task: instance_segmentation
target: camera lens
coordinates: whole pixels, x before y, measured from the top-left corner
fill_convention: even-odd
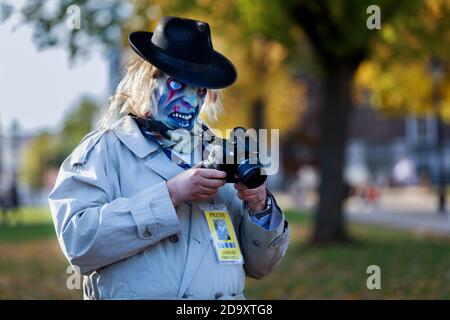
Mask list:
[[[240,164],[237,168],[236,172],[240,180],[247,188],[252,189],[256,188],[262,185],[266,180],[267,176],[264,174],[263,169],[260,164],[251,164],[246,161],[244,163]]]

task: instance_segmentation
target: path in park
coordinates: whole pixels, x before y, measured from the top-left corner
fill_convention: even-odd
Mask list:
[[[345,209],[347,218],[352,222],[381,225],[397,229],[403,229],[423,233],[432,233],[450,236],[450,208],[447,208],[447,214],[439,214],[436,209],[437,203],[437,197],[432,191],[426,188],[402,188],[400,189],[386,189],[382,191],[379,200],[373,203],[368,203],[359,198],[353,197],[346,202]],[[277,194],[278,203],[285,208],[294,208],[312,211],[317,203],[317,196],[312,193],[301,198],[287,193],[281,193]]]

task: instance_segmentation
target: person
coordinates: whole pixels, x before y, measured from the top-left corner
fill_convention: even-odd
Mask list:
[[[219,240],[223,240],[228,241],[226,240],[231,240],[231,238],[228,232],[228,230],[226,224],[226,220],[222,219],[218,219],[214,221],[216,233]]]
[[[225,173],[220,170],[201,168],[190,160],[198,148],[185,148],[177,137],[177,129],[193,136],[201,122],[198,117],[201,110],[213,118],[221,107],[220,90],[234,83],[238,75],[231,61],[213,49],[209,24],[205,22],[167,16],[160,20],[154,32],[133,32],[128,37],[132,48],[140,57],[130,63],[102,119],[100,128],[88,134],[62,164],[54,187],[49,196],[49,202],[59,242],[67,259],[83,276],[84,299],[244,299],[245,275],[259,279],[269,274],[279,263],[287,249],[289,241],[289,226],[273,195],[263,186],[250,190],[240,183],[225,183]],[[202,206],[212,203],[226,207],[220,214],[230,219],[239,241],[231,248],[240,247],[243,262],[223,263],[218,259]]]

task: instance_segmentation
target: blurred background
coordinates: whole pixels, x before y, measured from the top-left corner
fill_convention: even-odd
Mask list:
[[[450,221],[446,199],[450,177],[450,0],[284,0],[225,0],[41,1],[0,1],[0,226],[0,299],[80,299],[82,293],[57,243],[47,201],[60,165],[86,133],[94,129],[100,113],[118,83],[124,65],[134,55],[126,44],[129,31],[152,30],[163,15],[176,15],[208,22],[211,26],[214,48],[234,61],[239,73],[237,83],[224,91],[224,116],[213,126],[223,129],[237,126],[280,129],[280,174],[269,178],[269,184],[292,225],[292,241],[286,256],[275,273],[262,281],[248,280],[247,295],[249,299],[450,299]],[[379,266],[379,275],[370,271],[372,265]]]

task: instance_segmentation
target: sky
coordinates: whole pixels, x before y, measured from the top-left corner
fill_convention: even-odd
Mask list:
[[[108,85],[108,73],[107,62],[100,53],[94,53],[86,60],[79,60],[73,66],[69,62],[67,53],[61,48],[38,51],[32,41],[32,28],[23,25],[12,32],[13,22],[8,21],[0,26],[1,49],[0,54],[0,124],[2,132],[8,131],[14,118],[18,120],[22,133],[35,133],[43,129],[56,130],[60,127],[65,114],[74,107],[83,95],[91,95],[102,103],[106,101]]]

